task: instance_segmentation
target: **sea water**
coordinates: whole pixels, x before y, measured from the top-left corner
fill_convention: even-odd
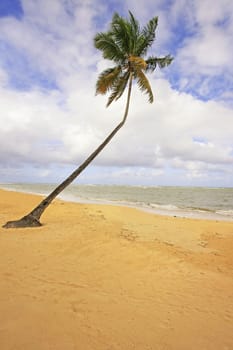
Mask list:
[[[75,185],[71,185],[60,194],[59,198],[68,201],[87,203],[95,203],[110,204],[137,207],[137,208],[164,215],[222,220],[233,221],[233,188],[215,188],[193,187],[157,186],[130,186],[108,185]],[[23,192],[46,195],[50,193],[56,186],[56,184],[0,184],[0,187],[5,189]]]

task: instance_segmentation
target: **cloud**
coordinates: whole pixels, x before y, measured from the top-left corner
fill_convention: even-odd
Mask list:
[[[94,161],[94,168],[86,173],[86,182],[110,182],[180,184],[185,183],[205,183],[209,177],[216,184],[232,184],[233,140],[232,95],[230,89],[232,82],[232,52],[231,47],[233,22],[230,1],[210,5],[210,1],[197,1],[193,3],[188,0],[165,2],[146,1],[142,4],[128,0],[112,6],[111,10],[119,10],[126,13],[129,7],[144,24],[153,15],[159,15],[159,28],[156,54],[162,55],[174,51],[175,62],[164,71],[157,71],[149,77],[155,96],[155,104],[149,105],[145,96],[134,87],[127,123],[100,156]],[[0,118],[0,162],[2,170],[0,177],[12,179],[10,168],[14,174],[14,181],[33,177],[55,181],[59,176],[82,162],[122,119],[126,96],[105,110],[106,97],[95,96],[95,84],[98,74],[109,65],[93,47],[93,37],[98,30],[106,29],[112,15],[109,11],[110,4],[100,1],[76,1],[60,0],[52,1],[23,0],[22,4],[24,16],[20,18],[0,17],[0,42],[3,48],[0,60],[0,91],[1,95]],[[176,31],[180,23],[184,25],[183,30]],[[211,9],[208,16],[208,5]]]
[[[172,11],[173,15],[173,27],[176,28],[178,23],[182,24],[184,16],[183,11],[187,14],[187,20],[184,24],[184,28],[182,32],[182,40],[178,43],[176,53],[176,60],[174,69],[180,72],[178,77],[179,87],[186,91],[194,93],[200,98],[204,99],[210,99],[214,98],[221,101],[223,95],[233,89],[233,69],[231,63],[233,59],[233,53],[231,49],[231,43],[233,39],[233,13],[232,2],[228,0],[213,3],[209,0],[191,2],[183,0],[184,7],[179,6],[182,2],[176,1]],[[231,105],[231,99],[227,100]],[[173,31],[175,37],[177,32]],[[223,102],[227,102],[226,98]]]

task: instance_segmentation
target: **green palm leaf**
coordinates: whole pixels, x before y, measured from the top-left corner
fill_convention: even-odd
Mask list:
[[[115,41],[125,56],[130,54],[132,43],[131,28],[130,23],[121,17],[116,13],[115,13],[113,17],[112,24],[112,31],[110,32]]]
[[[145,56],[148,50],[151,46],[153,43],[155,39],[155,33],[158,23],[158,17],[153,17],[143,29],[139,38],[138,50],[137,54],[141,56]]]
[[[98,33],[95,38],[94,41],[95,47],[103,52],[103,57],[106,59],[112,60],[116,62],[116,63],[120,62],[125,59],[124,53],[118,45],[112,36],[111,33]]]
[[[147,66],[146,71],[149,72],[147,71],[153,72],[156,68],[158,64],[159,68],[163,68],[169,65],[170,65],[173,60],[173,58],[169,55],[166,56],[161,58],[155,57],[150,57],[146,60]]]
[[[130,20],[130,25],[131,31],[130,29],[131,37],[131,44],[130,53],[134,55],[137,55],[137,46],[138,38],[140,35],[140,27],[139,23],[135,18],[131,12],[129,10]]]

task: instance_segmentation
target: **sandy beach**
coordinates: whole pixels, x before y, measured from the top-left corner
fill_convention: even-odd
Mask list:
[[[0,230],[0,350],[7,350],[195,350],[233,350],[233,223],[161,216],[148,213],[132,208],[102,205],[70,203],[57,200],[49,207],[42,217],[43,227],[37,228]],[[0,221],[1,227],[6,221],[19,218],[27,213],[40,201],[40,197],[32,195],[0,190]]]

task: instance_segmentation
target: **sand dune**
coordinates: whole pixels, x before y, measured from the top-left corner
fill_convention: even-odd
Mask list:
[[[57,201],[47,209],[42,219],[43,227],[31,229],[0,229],[0,350],[132,350],[233,350],[233,223],[187,219],[158,216],[143,212],[136,209],[101,205],[76,204]],[[0,224],[24,216],[40,199],[36,196],[0,190]]]

